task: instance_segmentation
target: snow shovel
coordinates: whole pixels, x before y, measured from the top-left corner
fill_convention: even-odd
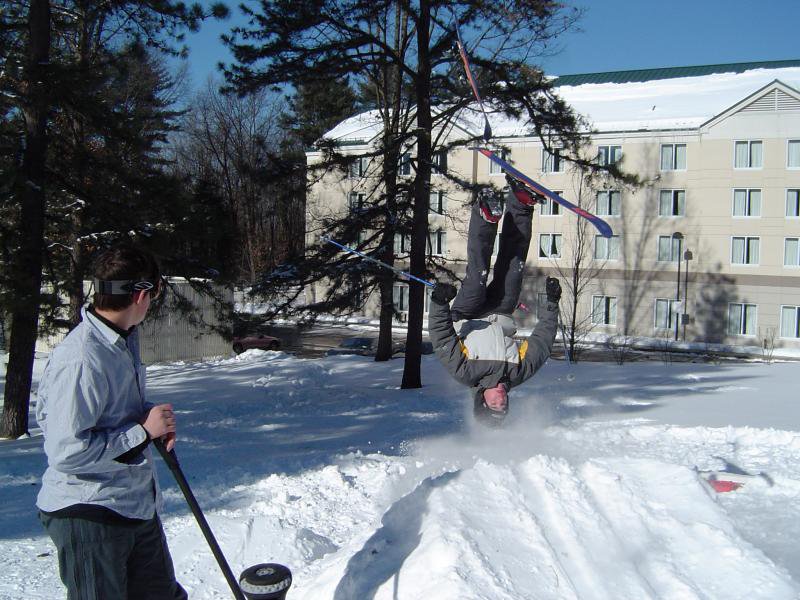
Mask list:
[[[154,440],[154,445],[168,466],[184,496],[236,600],[284,600],[292,581],[292,575],[287,567],[274,563],[264,563],[252,566],[244,570],[237,581],[234,576],[181,469],[174,450],[167,451],[162,439]]]

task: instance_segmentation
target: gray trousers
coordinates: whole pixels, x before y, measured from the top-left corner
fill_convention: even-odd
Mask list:
[[[506,210],[500,235],[498,253],[495,261],[492,280],[487,286],[489,267],[498,227],[496,223],[489,223],[481,217],[478,205],[473,205],[468,230],[466,275],[451,308],[453,320],[480,318],[493,313],[511,315],[518,305],[523,281],[526,260],[532,234],[532,209],[520,203],[512,192],[506,195]]]
[[[60,577],[67,589],[69,600],[186,600],[188,596],[184,589],[176,582],[172,561],[160,521],[157,517],[139,524],[115,524],[101,523],[79,518],[56,518],[40,513],[40,519],[57,548]]]

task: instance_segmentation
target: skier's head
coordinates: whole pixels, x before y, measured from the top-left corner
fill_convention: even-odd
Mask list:
[[[147,295],[147,299],[158,296],[161,286],[161,276],[159,267],[154,257],[148,252],[123,243],[101,253],[95,261],[94,272],[94,282],[95,292],[92,299],[94,307],[101,310],[118,312],[126,309]]]
[[[503,422],[508,413],[508,392],[509,386],[504,383],[500,383],[490,388],[477,388],[474,398],[474,415],[477,421],[484,425],[495,427],[500,426]]]

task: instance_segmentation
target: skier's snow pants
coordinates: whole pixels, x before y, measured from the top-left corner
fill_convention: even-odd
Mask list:
[[[520,203],[514,194],[510,192],[506,196],[506,206],[491,283],[487,284],[490,263],[498,227],[498,223],[490,223],[482,218],[478,204],[473,205],[468,230],[466,274],[459,291],[451,307],[451,313],[454,321],[480,318],[493,313],[511,315],[518,305],[523,281],[525,265],[532,234],[532,209]]]
[[[113,524],[72,517],[59,518],[40,513],[40,518],[57,549],[60,577],[67,589],[69,600],[186,600],[188,596],[175,578],[173,566],[159,517],[136,524]]]

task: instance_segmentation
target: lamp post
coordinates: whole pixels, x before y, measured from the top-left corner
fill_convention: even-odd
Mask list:
[[[674,239],[678,241],[677,258],[677,276],[676,299],[676,310],[680,303],[680,289],[681,255],[683,234],[679,232],[676,232],[671,235],[674,244]],[[675,325],[674,340],[677,341],[679,333],[679,321],[677,313],[675,316]],[[674,245],[672,249],[674,252]]]
[[[688,319],[687,308],[688,310],[688,284],[689,262],[694,257],[691,251],[687,249],[684,253],[685,266],[684,279],[684,295],[682,321],[683,328],[682,335],[682,341],[685,341],[686,331],[686,327]]]

